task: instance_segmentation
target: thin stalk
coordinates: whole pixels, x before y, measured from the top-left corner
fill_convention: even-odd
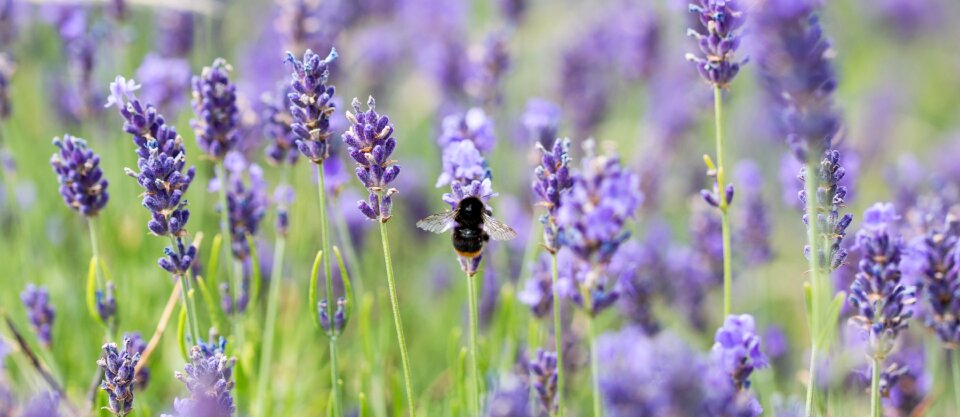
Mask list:
[[[234,304],[232,313],[233,317],[232,322],[237,349],[242,349],[244,345],[244,338],[242,322],[243,316],[239,310],[239,303],[243,290],[243,267],[241,259],[233,258],[233,273],[234,281],[232,285],[233,289]],[[258,266],[251,265],[251,269]]]
[[[717,162],[716,169],[717,193],[719,198],[721,217],[723,249],[723,283],[724,317],[730,315],[732,310],[732,253],[730,223],[728,208],[730,203],[726,198],[724,176],[725,172],[723,147],[722,88],[717,85],[714,90],[716,149]]]
[[[953,384],[954,393],[957,410],[960,410],[960,349],[955,349],[950,352],[951,354],[951,365]]]
[[[331,368],[331,379],[333,394],[333,410],[335,416],[341,416],[339,381],[337,363],[337,351],[336,338],[332,329],[334,317],[334,312],[333,308],[335,301],[330,274],[329,254],[331,254],[327,228],[326,199],[325,177],[322,160],[317,166],[319,180],[318,195],[320,207],[320,219],[322,248],[324,255],[322,258],[324,274],[324,279],[327,299],[326,314],[330,321],[331,328],[328,332],[330,346]],[[318,306],[310,306],[310,311],[314,311]],[[311,277],[311,279],[316,279],[316,277]]]
[[[873,362],[873,367],[871,387],[871,417],[881,417],[882,413],[880,395],[880,388],[881,370],[883,359],[874,357],[872,360]]]
[[[390,298],[392,311],[398,342],[400,348],[405,388],[407,398],[409,417],[415,417],[415,410],[410,368],[408,355],[399,308],[397,293],[395,284],[393,267],[386,228],[384,221],[380,221],[379,226],[382,244]],[[381,207],[382,195],[378,193],[378,207]]]
[[[593,417],[600,417],[603,415],[601,401],[599,379],[599,362],[597,348],[597,339],[596,326],[594,321],[594,317],[591,316],[587,319],[591,357],[591,367],[592,377]]]
[[[176,276],[180,284],[181,300],[183,307],[186,312],[187,320],[191,337],[191,341],[194,345],[198,344],[202,336],[199,329],[200,329],[195,303],[192,302],[190,295],[190,281],[186,273]],[[176,238],[170,236],[171,249],[177,248],[177,243]]]
[[[481,393],[480,392],[480,373],[478,363],[478,345],[477,341],[478,325],[478,311],[477,292],[475,286],[475,274],[467,273],[469,319],[469,338],[470,352],[471,382],[474,400],[473,403],[474,411],[473,415],[479,416],[481,411],[480,404]]]
[[[809,316],[811,337],[811,355],[808,373],[809,374],[806,397],[806,404],[805,417],[813,417],[814,405],[816,369],[817,365],[816,358],[819,347],[820,322],[819,318],[820,298],[820,282],[819,251],[817,235],[817,230],[818,215],[816,205],[817,180],[815,159],[812,152],[808,157],[806,164],[805,184],[806,200],[806,205],[805,209],[808,221],[807,236],[810,247],[809,265],[810,283],[810,312]]]
[[[552,286],[553,308],[554,330],[555,345],[557,361],[557,407],[556,416],[562,417],[564,413],[564,378],[562,333],[560,301],[558,289],[558,266],[557,255],[554,251],[551,255]]]
[[[335,210],[333,214],[337,217],[334,220],[335,233],[338,234],[347,259],[346,261],[349,269],[351,259],[354,266],[350,271],[351,282],[354,283],[356,293],[361,295],[364,294],[363,278],[359,260],[352,237],[347,227],[347,222],[344,213],[339,210]],[[336,205],[336,201],[332,204]]]
[[[281,285],[286,242],[286,235],[277,232],[271,275],[270,286],[268,290],[265,322],[264,329],[264,342],[261,354],[256,394],[258,398],[256,404],[254,416],[265,416],[264,410],[268,404],[269,397],[266,392],[268,377],[271,368],[276,334],[275,328],[279,307],[279,294]],[[281,170],[281,176],[278,186],[286,186],[289,169],[289,164],[283,164]]]
[[[106,285],[105,279],[104,279],[100,265],[101,259],[100,260],[98,238],[96,227],[96,217],[90,217],[87,222],[90,236],[92,254],[96,261],[94,268],[96,272],[97,286],[99,291],[105,291]]]

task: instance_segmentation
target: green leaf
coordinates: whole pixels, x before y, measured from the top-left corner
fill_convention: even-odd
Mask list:
[[[323,250],[318,251],[314,261],[310,278],[308,292],[308,311],[313,318],[313,321],[317,329],[322,329],[317,312],[317,274],[319,270],[321,260],[323,255]]]
[[[186,320],[187,317],[185,305],[181,304],[177,328],[177,338],[180,352],[184,360],[185,361],[189,362],[189,358],[186,345],[186,338],[185,334]]]
[[[828,349],[834,338],[837,328],[837,323],[839,319],[840,313],[846,299],[846,293],[841,291],[835,295],[834,299],[831,302],[824,318],[824,322],[821,325],[820,337],[819,340],[821,348]]]
[[[251,235],[247,234],[245,236],[249,247],[251,259],[250,258],[251,272],[251,293],[249,297],[250,306],[248,307],[252,309],[259,297],[261,289],[261,272],[259,266],[257,249],[256,248],[256,243],[254,239]]]
[[[367,402],[364,392],[360,392],[358,395],[358,417],[365,417],[366,414]]]
[[[89,264],[86,283],[86,302],[89,314],[94,321],[101,325],[105,325],[98,313],[96,299],[96,289],[97,285],[96,278],[96,270],[98,262],[96,257],[91,257]]]
[[[351,316],[353,306],[355,301],[350,279],[346,268],[342,258],[341,253],[338,247],[334,245],[332,249],[336,257],[339,267],[341,280],[345,293],[345,298],[347,302],[345,310],[345,322],[344,328],[346,328],[346,324],[349,320]],[[332,299],[332,296],[327,296]]]
[[[222,244],[222,237],[220,234],[216,234],[213,239],[211,249],[211,253],[207,263],[208,276],[217,277],[218,270],[220,257],[220,252]],[[214,278],[213,282],[217,281]]]
[[[208,314],[219,332],[226,329],[222,312],[205,279],[201,276],[197,276],[195,279],[198,285],[196,286],[200,289],[201,297],[203,298]]]

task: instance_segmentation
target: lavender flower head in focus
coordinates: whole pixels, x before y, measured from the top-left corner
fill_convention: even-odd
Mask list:
[[[374,98],[370,97],[367,102],[368,111],[361,111],[359,99],[354,98],[352,105],[355,113],[347,112],[346,116],[352,126],[341,136],[348,149],[348,153],[357,165],[356,175],[368,192],[368,201],[359,200],[357,204],[359,210],[371,220],[385,223],[390,219],[392,211],[392,197],[398,190],[389,186],[399,175],[400,167],[390,158],[398,141],[393,137],[394,127],[387,116],[378,114],[375,109],[376,105]]]
[[[296,144],[300,152],[313,163],[320,164],[329,157],[330,152],[328,140],[330,133],[330,119],[336,108],[333,99],[335,88],[327,83],[329,76],[329,67],[339,56],[333,48],[325,59],[308,49],[300,61],[289,51],[284,62],[292,64],[294,69],[290,83],[291,90],[288,95],[293,122],[290,127],[297,138]]]
[[[914,314],[910,306],[916,302],[915,288],[902,283],[900,265],[903,248],[902,238],[895,231],[895,222],[900,218],[891,204],[877,203],[864,213],[864,225],[857,235],[857,244],[863,252],[858,274],[850,289],[849,303],[857,309],[857,314],[849,320],[851,324],[862,329],[869,341],[869,356],[881,360],[889,354],[899,333],[907,327],[909,318]]]
[[[96,217],[100,210],[104,208],[109,199],[108,184],[99,165],[100,157],[87,147],[86,141],[69,135],[64,135],[62,139],[58,137],[53,140],[53,144],[60,150],[51,157],[50,162],[58,178],[60,186],[60,193],[67,206],[88,217]]]
[[[697,39],[701,55],[687,54],[686,58],[697,65],[697,69],[703,79],[719,88],[726,88],[738,73],[740,68],[746,61],[736,62],[733,57],[740,44],[740,36],[738,32],[745,22],[744,12],[740,7],[739,0],[699,0],[699,4],[693,4],[689,6],[690,11],[698,14],[699,21],[707,33],[702,33],[690,28],[687,34]]]
[[[237,128],[239,119],[239,111],[237,105],[236,85],[230,79],[231,66],[222,58],[217,58],[210,67],[204,67],[199,76],[194,76],[192,81],[193,97],[193,105],[196,118],[191,120],[191,124],[196,134],[198,144],[201,150],[216,162],[222,160],[227,153],[238,145],[240,138]]]
[[[103,379],[100,386],[108,395],[108,405],[107,410],[118,417],[124,417],[132,412],[134,397],[135,369],[140,359],[140,354],[135,352],[132,345],[133,341],[129,338],[124,338],[124,348],[120,350],[116,344],[110,343],[103,345],[101,358],[96,362],[103,372]]]
[[[816,199],[817,211],[817,230],[822,240],[830,245],[819,245],[817,254],[810,253],[810,245],[805,246],[804,251],[806,257],[816,256],[818,265],[825,271],[832,272],[842,265],[848,253],[841,245],[847,229],[853,220],[852,214],[848,213],[841,215],[839,210],[844,207],[847,188],[841,184],[846,172],[840,162],[840,153],[836,150],[827,150],[820,164],[816,167],[817,185]],[[799,179],[805,182],[808,174],[806,167],[802,167]],[[804,188],[799,195],[800,201],[805,204],[808,197]],[[803,223],[809,226],[810,217],[805,213],[803,217]]]
[[[20,298],[27,310],[28,319],[42,346],[49,349],[52,343],[52,328],[55,317],[55,311],[50,302],[49,293],[45,287],[38,287],[33,284],[28,284],[24,291],[20,294]]]
[[[557,216],[561,207],[561,196],[573,187],[575,179],[571,175],[569,166],[571,161],[569,154],[570,140],[557,138],[549,150],[538,142],[536,146],[541,154],[540,163],[535,169],[534,174],[535,178],[532,186],[534,192],[540,200],[538,204],[543,205],[548,211],[538,219],[543,226],[544,247],[551,253],[556,253],[559,246],[557,241],[558,231]]]
[[[749,379],[755,369],[766,367],[768,363],[766,356],[760,350],[760,338],[756,333],[753,316],[745,314],[740,316],[732,315],[727,317],[722,327],[717,330],[715,337],[715,342],[711,350],[712,359],[731,379],[737,390],[749,389],[750,385]]]

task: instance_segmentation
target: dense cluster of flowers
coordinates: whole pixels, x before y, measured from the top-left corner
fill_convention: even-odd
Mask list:
[[[103,344],[101,357],[97,362],[103,373],[103,379],[100,386],[108,395],[108,405],[107,410],[119,417],[126,416],[132,412],[134,399],[135,369],[140,359],[140,354],[136,352],[131,338],[125,338],[123,342],[124,346],[121,350],[115,343]]]
[[[58,178],[60,186],[60,193],[67,206],[88,217],[95,217],[105,206],[109,199],[108,184],[99,165],[100,157],[87,147],[85,140],[68,135],[64,135],[62,139],[58,137],[53,140],[53,144],[60,150],[51,157],[50,162]]]
[[[189,354],[189,363],[185,365],[184,372],[177,372],[176,376],[186,387],[190,393],[189,397],[175,400],[174,407],[179,417],[193,417],[197,416],[216,417],[233,417],[236,412],[236,406],[230,391],[234,388],[233,371],[236,360],[225,355],[224,350],[224,343],[213,346],[198,345],[192,348]]]
[[[241,138],[238,131],[239,115],[239,110],[236,103],[237,99],[236,85],[230,79],[231,66],[222,58],[217,58],[210,67],[204,67],[200,75],[193,77],[192,82],[194,112],[196,117],[191,120],[191,125],[195,132],[198,146],[208,156],[216,161],[222,160],[228,152],[236,148]]]
[[[902,239],[895,231],[895,223],[899,218],[892,205],[878,203],[864,213],[864,223],[856,238],[857,245],[863,252],[858,274],[850,289],[849,301],[857,310],[857,315],[851,318],[851,323],[861,328],[869,340],[869,356],[883,360],[890,352],[899,333],[907,327],[909,318],[913,315],[912,305],[916,300],[916,289],[903,283],[900,266],[903,249]]]
[[[27,310],[28,319],[39,340],[44,347],[49,348],[52,343],[52,328],[55,317],[55,309],[51,306],[48,290],[44,287],[38,287],[32,284],[28,284],[24,291],[20,294],[20,298]]]
[[[699,73],[704,80],[721,88],[726,88],[738,73],[741,65],[746,61],[737,62],[734,57],[740,43],[740,36],[739,31],[746,21],[743,11],[738,0],[699,0],[699,4],[690,4],[690,11],[696,13],[706,33],[702,33],[692,29],[687,33],[697,39],[701,55],[688,54],[687,59],[695,63]]]
[[[960,222],[952,215],[947,215],[942,225],[935,225],[910,245],[910,249],[905,255],[913,260],[920,273],[923,305],[922,316],[927,327],[931,328],[943,343],[950,347],[960,346]]]
[[[185,170],[186,154],[182,138],[172,126],[167,125],[164,118],[153,105],[142,103],[133,92],[141,87],[134,81],[118,76],[110,86],[111,93],[105,106],[116,106],[124,120],[124,131],[131,135],[136,148],[138,172],[126,167],[125,173],[136,180],[143,189],[142,203],[151,213],[151,219],[147,224],[149,231],[158,236],[170,236],[176,243],[164,249],[165,256],[158,261],[160,266],[175,276],[179,276],[188,272],[197,254],[197,248],[184,242],[185,228],[190,215],[184,196],[195,176],[195,168],[191,167]]]
[[[330,145],[328,141],[330,134],[330,119],[336,108],[333,98],[335,93],[335,87],[327,84],[330,66],[339,56],[333,48],[325,59],[308,49],[301,60],[288,52],[285,62],[292,63],[294,70],[290,84],[291,90],[288,95],[293,121],[290,126],[297,139],[295,143],[302,154],[313,163],[320,164],[330,156]]]
[[[356,175],[368,192],[368,199],[357,201],[358,209],[371,220],[385,222],[390,219],[392,211],[392,196],[397,193],[397,189],[389,186],[400,174],[400,166],[390,159],[397,143],[393,136],[394,128],[388,117],[377,113],[375,100],[371,96],[367,102],[367,112],[361,111],[359,99],[354,98],[352,105],[354,113],[346,113],[352,125],[342,136],[349,155],[357,163]]]
[[[557,214],[561,206],[561,195],[571,188],[574,182],[569,167],[571,160],[569,155],[570,139],[557,139],[553,143],[552,147],[548,150],[537,142],[537,147],[541,154],[540,164],[536,167],[534,172],[533,191],[539,199],[539,203],[548,209],[546,213],[541,216],[539,220],[543,227],[543,242],[548,251],[553,252],[557,251]]]

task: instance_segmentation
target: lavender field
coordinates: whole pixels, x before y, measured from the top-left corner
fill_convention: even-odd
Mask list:
[[[960,2],[948,0],[0,0],[0,417],[170,416],[533,417],[960,417],[960,54]]]

